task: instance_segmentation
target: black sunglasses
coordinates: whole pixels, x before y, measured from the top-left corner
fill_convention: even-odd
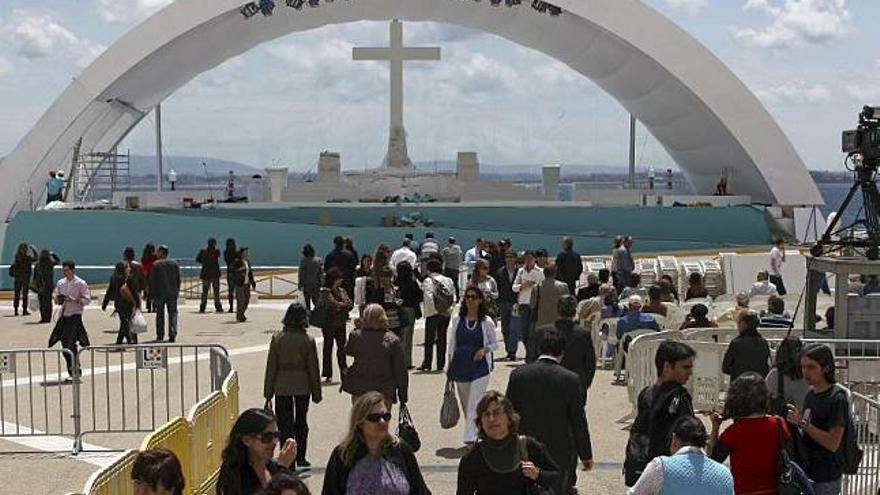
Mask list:
[[[280,432],[276,431],[266,431],[255,435],[263,443],[270,443],[276,441],[280,439]]]
[[[392,415],[389,411],[384,413],[371,413],[366,416],[366,421],[373,423],[377,423],[381,420],[387,423],[391,421]]]

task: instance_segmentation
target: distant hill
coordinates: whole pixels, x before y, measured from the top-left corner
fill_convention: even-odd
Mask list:
[[[243,163],[221,159],[186,156],[164,156],[163,167],[166,173],[173,168],[178,175],[195,175],[200,176],[204,175],[203,162],[207,165],[208,175],[218,176],[227,174],[230,169],[238,176],[249,176],[255,174],[265,174],[264,170]],[[132,176],[155,176],[156,170],[156,161],[154,156],[131,155],[130,172]]]

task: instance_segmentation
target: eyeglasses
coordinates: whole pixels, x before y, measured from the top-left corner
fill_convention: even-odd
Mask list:
[[[276,431],[265,431],[256,435],[262,443],[269,443],[280,440],[280,432]]]
[[[385,413],[371,413],[366,416],[366,421],[373,423],[377,423],[383,421],[387,423],[391,421],[392,415],[391,413],[386,411]]]
[[[503,415],[506,415],[506,413],[503,409],[499,408],[495,409],[487,410],[482,414],[482,417],[486,418],[499,417]]]
[[[465,299],[470,300],[479,300],[480,298],[480,297],[474,294],[467,294],[466,296],[465,294]]]

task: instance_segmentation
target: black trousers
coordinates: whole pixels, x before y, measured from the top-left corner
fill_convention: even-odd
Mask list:
[[[115,343],[119,345],[123,343],[123,340],[130,344],[137,344],[138,342],[137,335],[132,333],[130,329],[130,325],[133,314],[133,307],[125,307],[115,306],[116,311],[119,319],[119,327]]]
[[[79,334],[83,326],[81,314],[67,316],[62,316],[60,324],[62,327],[62,332],[61,343],[63,348],[69,350],[73,356],[77,356],[78,350]],[[64,356],[68,373],[72,377],[77,377],[81,375],[81,371],[79,365],[74,370],[74,358],[65,353]]]
[[[303,288],[302,291],[305,303],[305,306],[308,311],[311,311],[313,306],[317,302],[320,288],[316,287],[310,288]]]
[[[784,296],[787,292],[787,291],[784,285],[782,277],[774,275],[769,275],[769,281],[775,285],[777,289],[779,296]]]
[[[445,367],[446,351],[446,344],[447,328],[450,321],[450,316],[442,315],[434,315],[426,318],[425,325],[424,359],[421,367],[430,369],[433,359],[434,347],[436,344],[437,358],[437,369],[441,370]]]
[[[323,339],[323,357],[322,376],[326,378],[332,378],[333,374],[333,366],[332,361],[334,340],[337,346],[336,355],[341,375],[347,367],[345,351],[346,337],[345,324],[341,325],[328,325],[322,329]]]
[[[14,278],[14,308],[17,310],[19,306],[19,302],[21,299],[21,304],[24,312],[27,312],[28,308],[28,298],[30,281],[30,277],[26,278]]]
[[[280,446],[289,438],[293,438],[296,442],[297,446],[297,463],[306,460],[306,456],[309,428],[307,420],[307,416],[309,407],[309,395],[297,395],[295,396],[275,396],[275,411],[277,418],[280,435]]]
[[[455,269],[444,269],[444,275],[449,278],[451,278],[454,284],[455,290],[455,299],[457,303],[460,299],[459,282],[459,270]]]
[[[235,289],[234,278],[234,272],[227,270],[227,285],[229,312],[234,312]]]
[[[51,291],[49,292],[39,292],[38,295],[39,304],[40,308],[41,322],[50,322],[52,317],[52,295]]]
[[[216,311],[223,311],[223,309],[220,300],[220,287],[219,278],[212,278],[208,279],[202,279],[202,286],[200,311],[204,311],[206,308],[209,288],[213,290],[214,300],[214,306]]]

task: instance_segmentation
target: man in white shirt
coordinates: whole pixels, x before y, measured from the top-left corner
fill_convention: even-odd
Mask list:
[[[769,275],[766,270],[758,271],[757,280],[752,286],[749,291],[749,297],[753,297],[759,295],[765,295],[769,296],[774,295],[778,295],[777,286],[769,281]]]
[[[544,280],[544,273],[536,264],[535,253],[527,250],[524,255],[524,266],[517,273],[512,286],[513,292],[517,294],[517,302],[519,314],[518,320],[521,338],[526,350],[526,362],[533,362],[537,357],[533,339],[537,301],[537,288]]]
[[[433,359],[434,346],[436,342],[437,360],[437,371],[445,368],[447,328],[451,318],[454,304],[444,311],[440,311],[435,302],[435,295],[442,285],[451,295],[455,295],[455,288],[452,279],[442,275],[443,265],[439,259],[433,258],[426,263],[428,274],[422,283],[424,314],[426,318],[425,325],[424,359],[418,370],[430,372]]]
[[[414,269],[416,268],[417,256],[410,246],[412,241],[408,238],[404,238],[401,247],[392,253],[390,260],[391,269],[396,275],[396,269],[399,263],[406,262]]]
[[[468,271],[468,281],[473,273],[477,261],[485,256],[485,253],[483,249],[483,239],[477,238],[475,242],[475,246],[467,251],[466,251],[464,260]]]
[[[784,285],[781,271],[782,269],[782,265],[785,261],[785,251],[784,240],[781,238],[777,238],[774,243],[774,247],[770,250],[770,258],[769,281],[774,284],[780,296],[784,296],[787,292]]]

